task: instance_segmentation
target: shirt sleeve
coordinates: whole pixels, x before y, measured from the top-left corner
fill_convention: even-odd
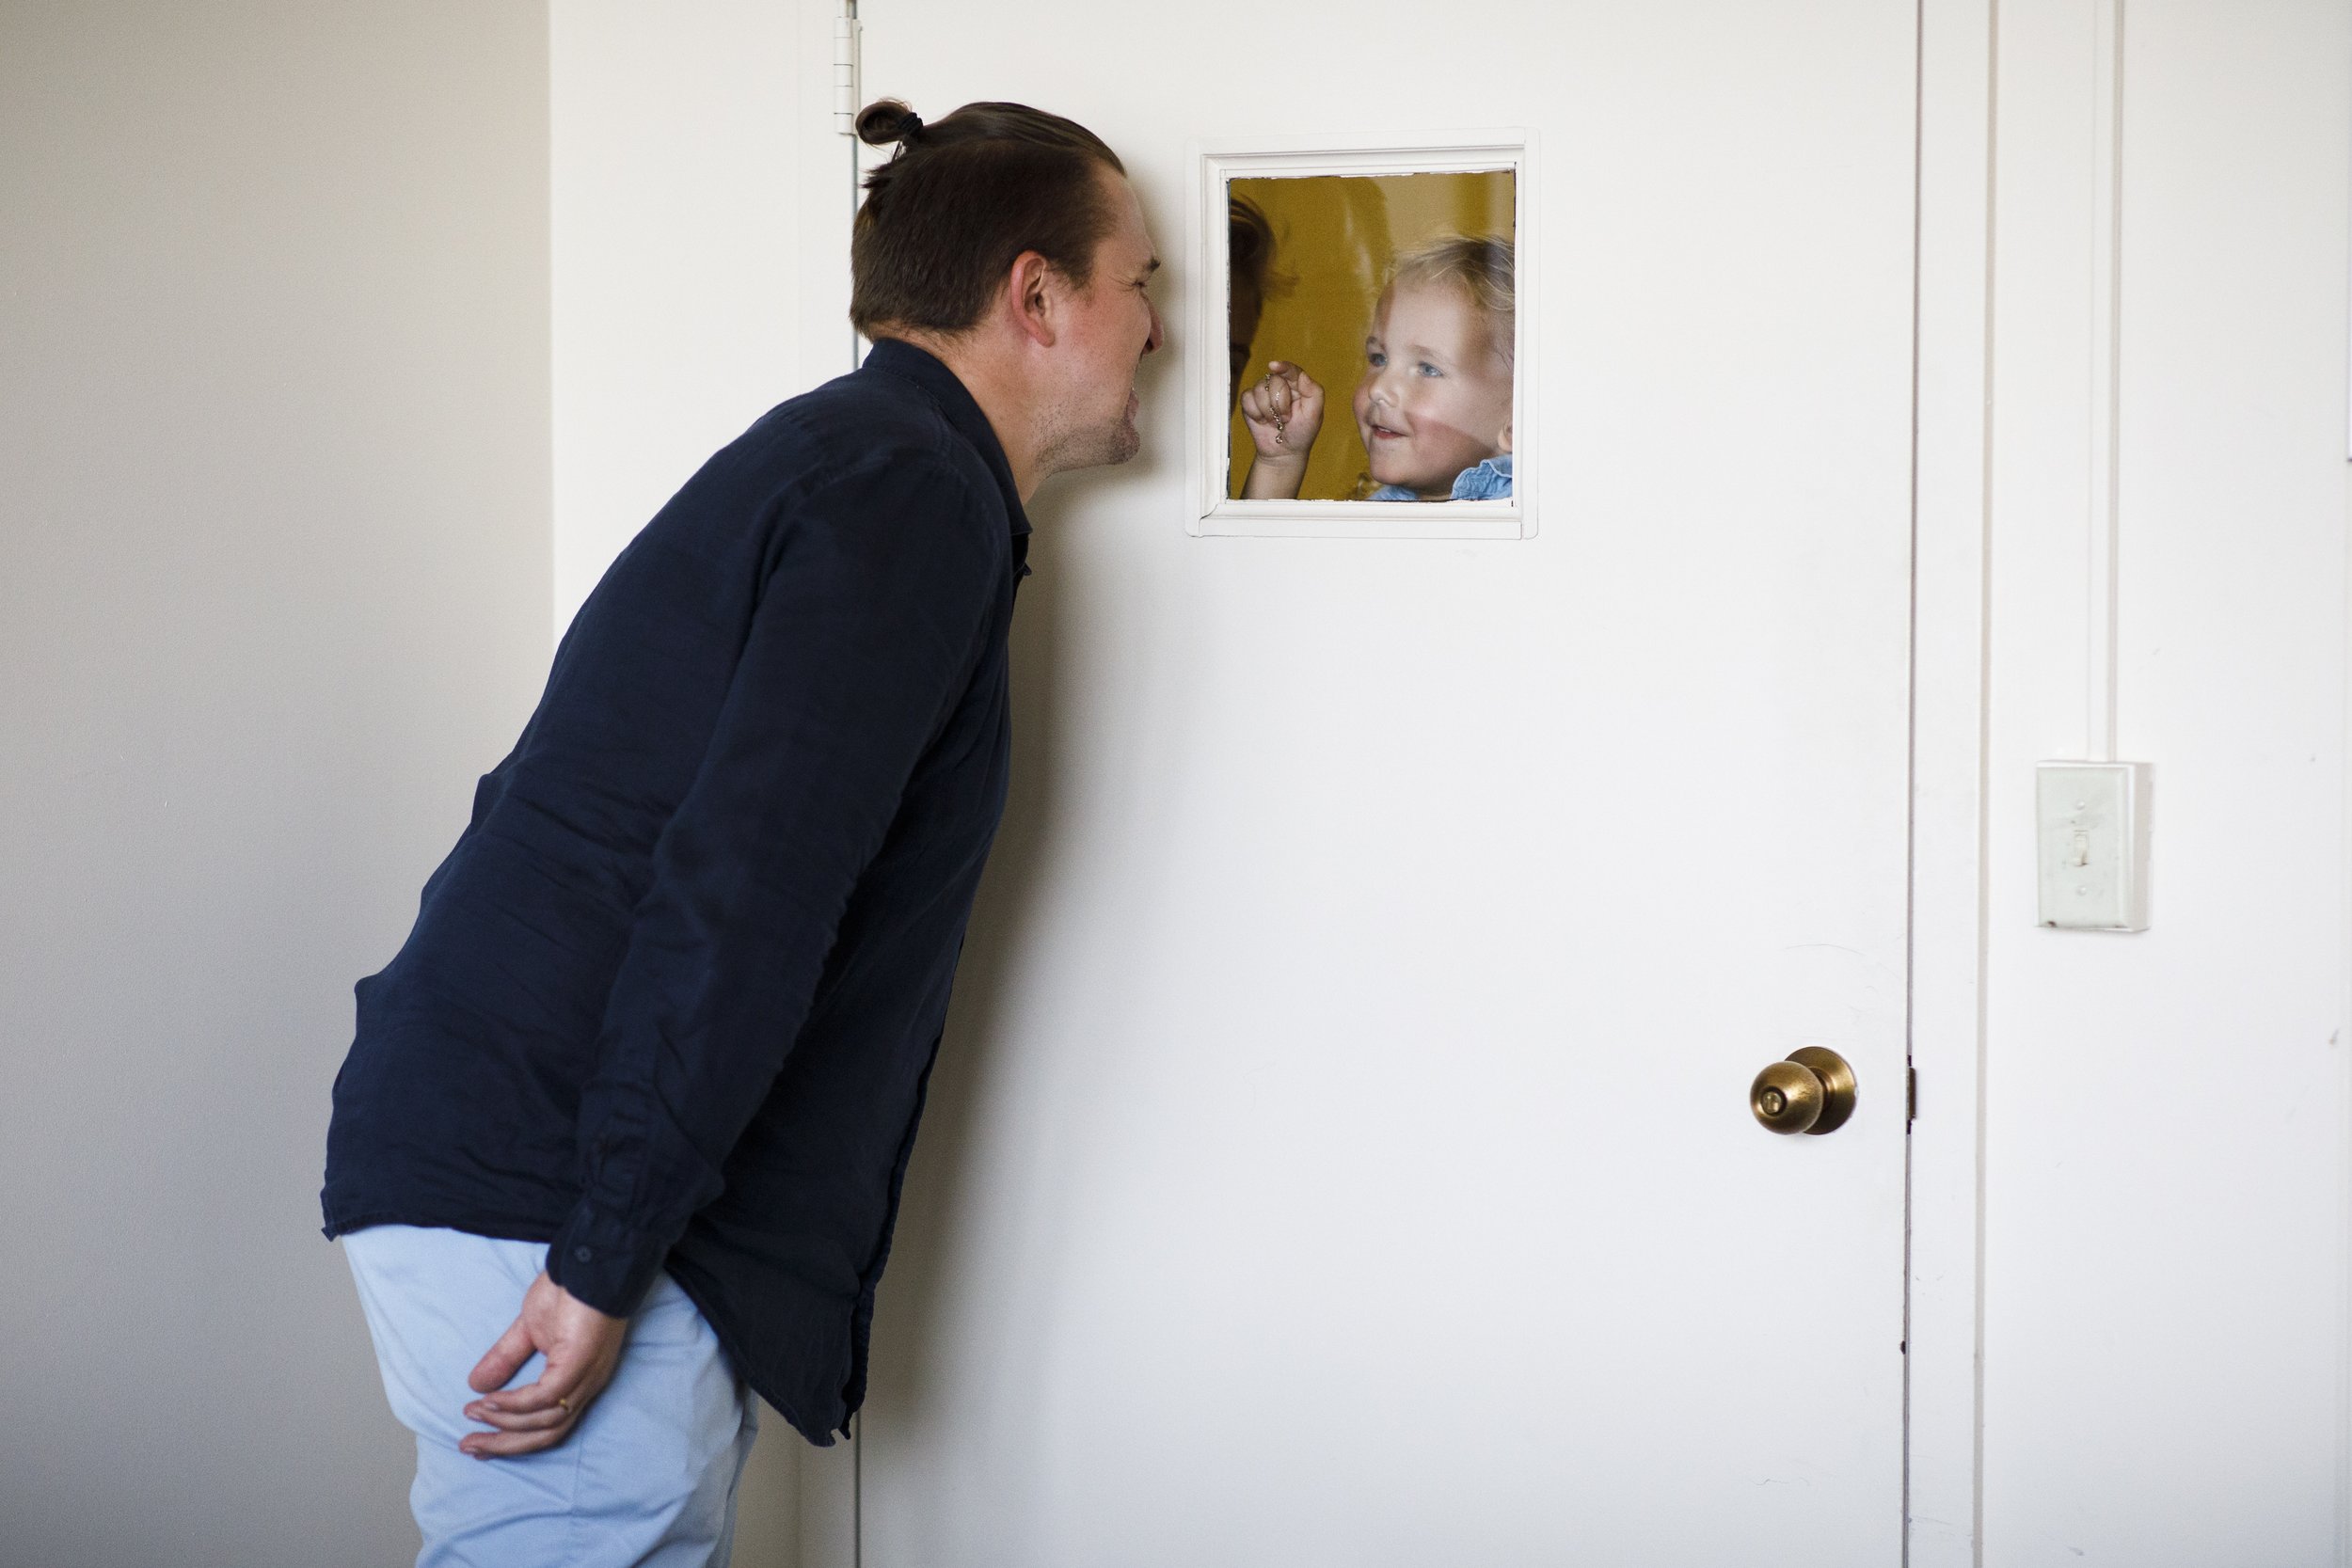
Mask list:
[[[693,1212],[722,1191],[723,1163],[784,1063],[803,1024],[853,888],[882,845],[911,775],[971,676],[988,610],[1001,588],[1003,539],[963,479],[941,463],[903,462],[797,500],[698,773],[653,849],[651,884],[638,905],[607,1008],[578,1124],[583,1195],[548,1247],[548,1275],[581,1302],[618,1317],[635,1311]]]

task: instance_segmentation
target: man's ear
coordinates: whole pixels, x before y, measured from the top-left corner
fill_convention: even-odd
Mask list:
[[[1052,347],[1057,340],[1058,325],[1058,300],[1061,279],[1041,253],[1027,250],[1016,258],[1009,273],[1003,296],[1004,304],[1021,333],[1040,347]]]

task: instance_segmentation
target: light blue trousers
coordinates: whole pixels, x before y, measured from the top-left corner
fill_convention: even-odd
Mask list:
[[[634,1317],[616,1374],[563,1444],[521,1457],[474,1460],[456,1447],[468,1433],[486,1430],[460,1414],[475,1397],[467,1375],[517,1315],[524,1292],[543,1267],[546,1246],[447,1230],[382,1225],[343,1237],[393,1413],[417,1437],[418,1467],[410,1503],[424,1540],[418,1568],[723,1568],[731,1554],[737,1485],[756,1432],[756,1405],[693,1304],[665,1274]],[[533,1382],[543,1363],[535,1355],[508,1386]]]

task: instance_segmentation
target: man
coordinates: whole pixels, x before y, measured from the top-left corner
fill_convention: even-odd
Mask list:
[[[1135,375],[1163,333],[1146,287],[1157,264],[1137,202],[1109,148],[1075,123],[1015,104],[972,103],[934,126],[887,102],[860,116],[860,135],[900,150],[870,178],[852,240],[853,322],[877,342],[864,369],[773,410],[702,468],[615,562],[563,641],[544,697],[512,753],[479,784],[471,824],[425,887],[416,928],[389,967],[359,984],[357,1038],[337,1082],[323,1207],[354,1268],[393,1410],[418,1435],[421,1564],[723,1563],[757,1391],[812,1442],[828,1443],[862,1402],[869,1317],[963,927],[1007,791],[1007,632],[1028,539],[1024,506],[1045,477],[1136,453]]]

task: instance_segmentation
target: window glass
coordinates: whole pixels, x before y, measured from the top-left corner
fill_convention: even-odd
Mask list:
[[[1421,501],[1502,499],[1510,496],[1516,283],[1514,174],[1502,170],[1397,175],[1234,178],[1227,183],[1231,268],[1229,498]]]

